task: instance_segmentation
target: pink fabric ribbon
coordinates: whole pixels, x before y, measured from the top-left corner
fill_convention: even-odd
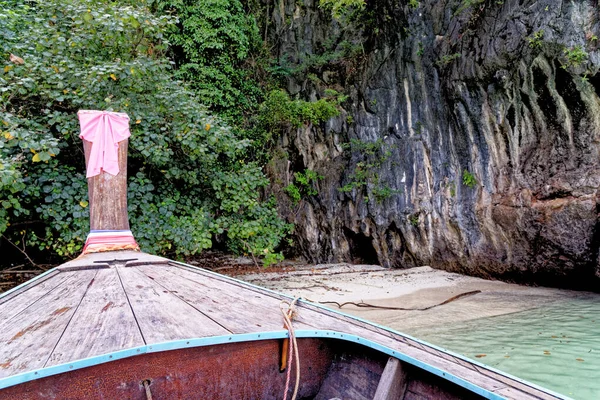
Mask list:
[[[98,175],[103,171],[115,176],[119,173],[118,154],[119,141],[120,142],[130,137],[129,125],[129,116],[125,113],[102,111],[79,110],[78,115],[81,128],[80,138],[92,143],[92,146],[87,165],[87,176],[88,178]]]

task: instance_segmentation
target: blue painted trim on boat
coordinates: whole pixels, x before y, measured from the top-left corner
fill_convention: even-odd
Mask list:
[[[51,273],[56,270],[58,270],[58,267],[55,267],[51,269],[46,271],[15,287],[5,292],[0,293],[0,299],[26,286],[28,286],[45,277]]]
[[[150,345],[146,345],[79,360],[72,362],[44,368],[0,379],[0,389],[51,376],[139,355],[188,348],[202,347],[222,344],[265,340],[280,339],[288,337],[288,332],[283,330],[266,332],[228,335],[173,341]],[[327,330],[298,330],[294,332],[298,338],[326,338],[343,340],[360,344],[389,355],[461,386],[488,399],[495,400],[502,400],[504,397],[489,391],[463,379],[414,358],[372,341],[353,335]]]
[[[566,400],[574,400],[564,395],[512,375],[462,355],[433,344],[424,341],[393,329],[359,317],[352,315],[300,298],[299,301],[343,316],[378,328],[411,340],[423,345],[445,353],[457,358],[493,372],[538,390],[559,398]],[[216,276],[222,279],[224,278],[262,291],[266,291],[275,295],[283,296],[292,300],[294,297],[286,294],[262,287],[231,277],[227,276],[205,269],[199,267],[176,261],[170,260],[171,263],[176,264]]]

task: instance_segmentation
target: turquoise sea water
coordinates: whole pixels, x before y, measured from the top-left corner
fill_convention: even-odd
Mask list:
[[[414,336],[531,382],[576,399],[596,400],[600,398],[600,295],[583,294],[573,298],[556,301],[536,309],[495,317],[480,319],[437,328],[412,332]]]

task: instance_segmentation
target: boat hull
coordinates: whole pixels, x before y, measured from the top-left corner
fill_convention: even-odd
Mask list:
[[[147,400],[146,385],[154,399],[283,399],[286,383],[286,373],[279,370],[282,339],[268,339],[179,349],[138,355],[33,380],[0,390],[0,400],[17,399],[114,399],[121,398]],[[371,348],[342,340],[317,338],[302,338],[298,340],[301,370],[301,376],[298,399],[373,399],[375,395],[389,356]],[[482,398],[473,393],[432,374],[412,366],[402,364],[406,371],[406,382],[400,383],[404,388],[403,399],[459,399]]]

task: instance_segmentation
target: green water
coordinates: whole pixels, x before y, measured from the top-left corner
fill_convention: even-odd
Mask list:
[[[438,328],[413,332],[414,336],[468,357],[505,372],[573,398],[595,400],[600,399],[600,295],[584,294],[565,300],[556,301],[539,308],[507,315],[470,321]]]

